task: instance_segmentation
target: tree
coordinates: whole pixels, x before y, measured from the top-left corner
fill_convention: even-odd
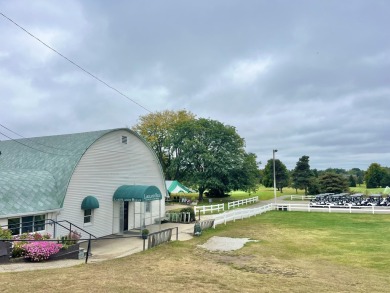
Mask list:
[[[311,177],[309,181],[308,189],[308,193],[312,195],[320,194],[321,192],[321,186],[319,180],[319,178],[315,177]]]
[[[166,110],[166,111],[151,113],[140,117],[138,123],[131,128],[140,134],[151,146],[155,152],[160,162],[166,179],[170,179],[174,180],[177,174],[176,174],[174,169],[170,168],[170,165],[177,155],[178,150],[173,148],[171,141],[174,135],[175,128],[182,123],[195,120],[195,115],[185,110],[176,111],[170,111]]]
[[[340,168],[329,168],[325,170],[325,173],[330,173],[330,172],[342,175],[344,174],[345,176],[347,173],[348,172],[344,169]]]
[[[254,173],[253,176],[257,176],[258,171],[255,167],[255,156],[250,154],[246,154],[244,150],[244,141],[237,133],[234,127],[225,125],[219,121],[201,118],[196,120],[190,120],[176,125],[172,141],[172,148],[177,150],[175,158],[170,167],[176,170],[177,177],[197,188],[199,193],[199,200],[202,200],[204,191],[208,190],[212,194],[221,196],[228,191],[241,188],[252,188],[252,179],[242,180],[237,180],[237,178],[243,178]],[[246,170],[245,166],[250,169]],[[246,174],[242,172],[250,172]]]
[[[358,168],[353,168],[347,172],[351,175],[354,175],[356,179],[356,183],[360,186],[362,183],[363,185],[364,179],[364,171]]]
[[[381,181],[385,174],[385,172],[383,168],[377,163],[372,163],[367,170],[365,174],[365,179],[367,188],[376,188],[381,186]]]
[[[356,183],[355,176],[351,174],[348,179],[349,183],[349,187],[356,187]]]
[[[239,184],[239,188],[247,192],[255,192],[260,182],[260,175],[258,165],[261,162],[257,162],[257,156],[253,153],[245,153],[244,156],[244,160],[242,168],[241,184]]]
[[[283,187],[288,186],[289,180],[289,176],[288,171],[286,167],[279,159],[275,159],[275,173],[276,183],[277,189],[281,192],[283,192]],[[265,187],[273,187],[274,182],[273,179],[273,159],[269,159],[264,169],[262,182]]]
[[[325,173],[319,177],[319,181],[320,187],[322,193],[340,193],[349,191],[348,182],[346,178],[342,175],[331,172],[327,172]]]
[[[390,186],[390,172],[384,168],[383,171],[384,169],[384,174],[382,178],[380,183],[382,187]]]
[[[308,192],[308,188],[311,177],[313,177],[313,173],[310,169],[309,160],[309,156],[302,156],[296,164],[296,166],[292,173],[292,175],[293,187],[297,189],[303,189],[305,190],[305,194],[306,196]]]

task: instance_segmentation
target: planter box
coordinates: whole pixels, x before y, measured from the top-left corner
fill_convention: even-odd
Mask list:
[[[11,251],[12,243],[7,241],[0,241],[0,263],[8,263],[11,255]]]
[[[62,249],[57,253],[49,257],[51,258],[48,258],[52,260],[69,259],[79,259],[79,256],[80,244],[78,243],[68,247],[67,249]]]

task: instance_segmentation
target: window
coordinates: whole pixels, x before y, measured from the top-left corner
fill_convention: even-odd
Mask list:
[[[84,221],[85,225],[87,223],[91,223],[92,221],[92,209],[88,209],[84,210]]]
[[[35,215],[33,216],[27,216],[19,218],[14,218],[8,219],[8,229],[10,229],[13,235],[19,235],[17,234],[36,232],[45,230],[45,215]]]
[[[145,212],[151,212],[151,202],[150,201],[146,201],[145,204]]]
[[[28,233],[33,232],[33,221],[34,217],[32,216],[26,216],[28,217],[23,217],[21,218],[22,222],[22,228],[21,226],[22,231],[22,235],[24,233]]]
[[[10,229],[12,233],[12,235],[16,235],[21,234],[20,231],[20,218],[16,218],[12,219],[8,219],[8,229]]]
[[[127,144],[127,136],[122,136],[122,139],[121,140],[123,144]]]
[[[34,217],[34,231],[40,231],[45,230],[45,215],[39,215]]]

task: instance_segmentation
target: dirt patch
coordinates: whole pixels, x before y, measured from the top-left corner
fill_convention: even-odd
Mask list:
[[[251,240],[248,238],[239,238],[223,237],[213,236],[204,244],[197,246],[201,247],[210,251],[232,251],[240,249],[248,242],[259,242],[256,240]]]

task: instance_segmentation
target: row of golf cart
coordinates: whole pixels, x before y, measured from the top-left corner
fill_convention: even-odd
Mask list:
[[[373,194],[368,196],[364,196],[364,195],[360,193],[354,194],[342,193],[338,194],[330,193],[325,193],[323,194],[318,194],[315,198],[311,200],[310,205],[314,207],[319,206],[333,206],[337,207],[338,206],[342,207],[357,206],[390,206],[390,195]]]

